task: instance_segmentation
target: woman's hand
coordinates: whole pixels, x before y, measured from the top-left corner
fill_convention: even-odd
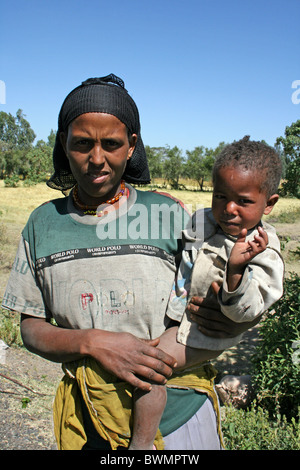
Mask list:
[[[171,376],[175,365],[176,360],[158,348],[159,338],[152,340],[142,340],[129,333],[117,333],[98,330],[90,330],[92,340],[86,354],[90,356],[100,363],[102,367],[114,374],[119,378],[144,391],[149,391],[151,387],[150,383],[142,380],[142,378],[160,384],[164,384],[167,378]]]
[[[194,296],[189,304],[187,308],[191,315],[191,319],[197,323],[200,331],[207,336],[222,339],[231,338],[239,335],[251,328],[260,321],[260,316],[251,322],[236,323],[229,319],[221,312],[219,304],[217,300],[217,294],[220,288],[220,286],[214,281],[212,285],[213,292],[215,293],[215,301],[209,300],[209,301],[205,298]]]

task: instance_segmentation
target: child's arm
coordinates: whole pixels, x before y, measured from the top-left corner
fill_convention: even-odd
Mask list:
[[[268,235],[259,225],[258,229],[259,235],[256,235],[252,241],[246,241],[247,230],[243,229],[240,233],[234,246],[232,250],[228,261],[227,272],[227,280],[228,290],[231,292],[235,291],[239,285],[243,275],[246,265],[258,254],[262,252],[266,249],[268,242]]]

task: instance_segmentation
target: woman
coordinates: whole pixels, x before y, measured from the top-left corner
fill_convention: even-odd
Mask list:
[[[187,222],[185,208],[169,197],[150,192],[135,190],[129,183],[148,183],[150,178],[141,136],[138,109],[118,77],[112,75],[96,79],[89,79],[70,93],[64,101],[59,116],[57,137],[53,155],[55,172],[47,185],[64,192],[73,189],[67,198],[50,201],[34,211],[24,229],[2,306],[21,313],[21,332],[25,346],[31,351],[49,360],[63,363],[65,375],[58,389],[54,407],[55,432],[59,449],[112,449],[129,446],[131,430],[131,397],[134,386],[147,392],[150,380],[160,384],[169,381],[168,401],[160,430],[164,437],[164,444],[159,431],[156,441],[157,448],[174,449],[220,448],[220,440],[216,422],[218,407],[213,387],[214,370],[209,366],[199,369],[197,377],[172,376],[174,359],[159,349],[158,338],[166,327],[165,311],[174,279],[177,258],[180,254],[180,232]],[[187,431],[189,424],[197,420],[197,431]],[[174,415],[174,399],[181,412]],[[199,307],[196,303],[191,307],[196,314]],[[208,334],[215,334],[208,323]],[[218,330],[224,330],[224,325],[216,324]],[[203,423],[199,429],[199,415]],[[188,389],[178,389],[182,385]]]

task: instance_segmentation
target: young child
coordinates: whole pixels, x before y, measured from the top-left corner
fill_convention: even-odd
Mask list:
[[[159,347],[177,359],[177,370],[195,365],[217,356],[225,349],[236,345],[242,336],[228,339],[219,339],[207,337],[199,331],[196,323],[191,320],[185,308],[189,299],[196,295],[208,299],[214,295],[211,285],[215,281],[221,286],[218,295],[218,300],[222,313],[235,322],[249,322],[258,317],[282,296],[283,288],[283,277],[284,267],[280,251],[280,244],[274,228],[261,220],[262,216],[270,214],[279,197],[277,191],[281,176],[281,164],[279,156],[274,149],[261,142],[250,141],[248,135],[241,140],[225,147],[217,157],[213,170],[213,189],[212,208],[198,211],[193,215],[191,228],[184,232],[185,246],[173,296],[170,299],[167,315],[171,320],[181,321],[180,326],[167,329],[160,339]],[[138,392],[135,398],[133,428],[133,435],[129,449],[151,449],[166,401],[166,387],[153,384],[151,391],[147,393]]]

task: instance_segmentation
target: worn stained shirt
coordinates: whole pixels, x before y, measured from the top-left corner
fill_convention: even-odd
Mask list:
[[[82,216],[73,205],[72,197],[54,200],[42,205],[32,213],[22,235],[3,301],[3,307],[40,318],[54,318],[60,327],[78,329],[95,328],[117,332],[130,332],[138,337],[150,339],[159,336],[165,330],[167,318],[165,314],[176,271],[176,258],[181,252],[181,233],[188,220],[188,214],[179,203],[167,196],[147,191],[139,191],[127,184],[130,193],[126,203],[121,205],[118,210],[99,218],[91,215]]]

